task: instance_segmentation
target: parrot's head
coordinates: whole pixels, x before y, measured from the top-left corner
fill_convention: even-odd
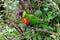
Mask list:
[[[19,14],[20,17],[22,17],[23,13],[23,11],[20,11]]]
[[[20,11],[19,14],[19,16],[24,17],[26,13],[26,11]]]

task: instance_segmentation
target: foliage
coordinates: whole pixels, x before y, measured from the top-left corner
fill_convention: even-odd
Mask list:
[[[1,10],[0,13],[0,40],[60,40],[60,26],[59,28],[60,24],[60,4],[59,4],[54,0],[55,1],[51,0],[39,0],[41,1],[37,0],[39,1],[35,0],[29,0],[31,1],[23,0],[25,1],[21,0],[19,1],[15,0],[6,0],[3,2],[5,3],[1,5],[5,5],[2,7],[5,7],[5,10]],[[30,20],[33,22],[30,22],[34,24],[34,23],[37,19],[41,19],[40,20],[42,23],[38,25],[39,24],[37,24],[32,27],[27,26],[27,25],[22,22],[21,23],[20,16],[18,14],[20,10],[24,10],[28,13],[30,13],[27,15],[28,17],[25,17],[29,19],[30,17]],[[34,18],[36,17],[36,20],[32,21],[33,19]],[[32,15],[34,16],[28,16],[31,14]],[[20,5],[19,4],[20,1]],[[24,9],[23,7],[24,5]],[[37,22],[39,22],[38,20]]]

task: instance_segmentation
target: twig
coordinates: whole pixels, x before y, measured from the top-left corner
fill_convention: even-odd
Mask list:
[[[30,0],[27,0],[28,4],[30,5],[31,13],[33,12]]]
[[[23,9],[21,10],[26,10],[29,14],[29,9],[28,8],[26,4],[25,6],[25,3],[21,0],[20,0],[19,5],[20,7],[21,5]],[[20,8],[19,8],[20,10],[22,9]]]
[[[11,24],[12,22],[14,26],[17,30],[18,31],[20,32],[18,33],[23,33],[23,31],[18,25],[16,20],[15,22],[12,18],[8,17],[8,18],[11,22]]]
[[[37,0],[38,4],[38,10],[40,10],[40,0]]]

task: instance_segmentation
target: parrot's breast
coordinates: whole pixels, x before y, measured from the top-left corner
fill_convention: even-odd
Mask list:
[[[30,21],[25,18],[21,18],[21,21],[26,24],[28,24],[26,25],[30,24]]]

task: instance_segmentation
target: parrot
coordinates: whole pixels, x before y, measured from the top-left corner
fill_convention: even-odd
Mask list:
[[[20,18],[21,16],[21,21],[27,25],[29,26],[33,26],[36,25],[41,24],[41,19],[33,15],[28,13],[25,11],[20,11],[19,14]]]

